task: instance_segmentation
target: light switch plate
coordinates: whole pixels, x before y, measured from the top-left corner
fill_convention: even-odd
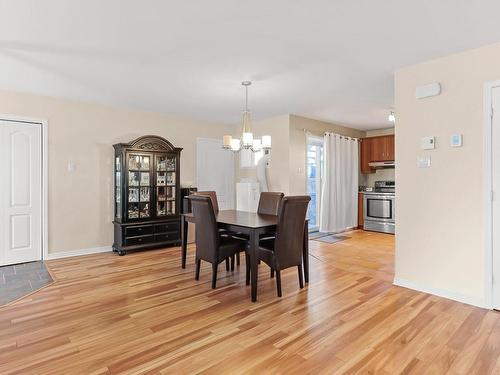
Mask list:
[[[462,134],[455,134],[450,137],[450,146],[453,147],[462,147],[462,145],[463,139]]]
[[[417,166],[420,168],[429,168],[431,165],[431,157],[429,156],[418,156],[417,159]]]
[[[427,137],[423,137],[421,140],[421,148],[425,150],[428,150],[435,149],[435,137],[433,136],[429,136]]]

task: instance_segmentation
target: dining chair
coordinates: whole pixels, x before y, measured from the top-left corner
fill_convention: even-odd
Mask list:
[[[212,204],[213,209],[216,215],[218,214],[219,210],[219,209],[216,192],[214,191],[196,191],[198,192],[193,192],[193,195],[206,196],[210,197]]]
[[[311,199],[310,196],[285,196],[282,200],[278,212],[278,220],[276,230],[276,237],[273,239],[260,240],[257,252],[258,260],[267,264],[276,274],[277,296],[282,297],[281,280],[281,271],[292,266],[297,266],[299,279],[299,285],[302,290],[304,283],[303,276],[302,263],[304,232],[304,228],[308,205]],[[247,252],[247,258],[246,277],[248,283],[250,270],[249,263],[249,256]]]
[[[260,194],[258,207],[257,209],[257,213],[260,214],[272,215],[277,216],[278,214],[279,206],[284,194],[280,192],[261,192]],[[248,240],[248,235],[241,233],[232,233],[231,235],[235,238],[244,240]],[[265,233],[260,236],[260,240],[269,239],[274,239],[274,233]],[[240,265],[240,254],[237,254],[236,257],[238,265]]]
[[[281,201],[285,195],[281,192],[261,192],[257,212],[257,213],[262,214],[273,215],[277,216]]]
[[[212,264],[212,288],[215,289],[216,285],[218,264],[226,260],[226,270],[228,270],[229,259],[231,262],[231,270],[234,270],[235,255],[246,248],[246,242],[229,236],[222,236],[218,230],[214,208],[210,197],[201,195],[191,195],[190,197],[193,215],[195,220],[196,241],[196,280],[199,280],[201,265],[201,261],[203,260]]]

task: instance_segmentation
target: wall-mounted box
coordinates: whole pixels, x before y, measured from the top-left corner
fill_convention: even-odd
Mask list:
[[[436,82],[437,83],[433,83],[425,85],[417,86],[415,90],[415,95],[417,99],[422,99],[434,96],[440,95],[441,91],[441,87],[440,83]]]
[[[425,137],[421,138],[421,148],[425,150],[430,150],[435,149],[435,137],[433,136],[427,136],[429,137]]]

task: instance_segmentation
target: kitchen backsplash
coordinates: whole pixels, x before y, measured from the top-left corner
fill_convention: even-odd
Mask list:
[[[369,174],[360,174],[359,179],[359,185],[364,186],[373,187],[376,180],[377,181],[386,180],[395,181],[395,171],[394,167],[389,169],[378,169],[375,173]]]

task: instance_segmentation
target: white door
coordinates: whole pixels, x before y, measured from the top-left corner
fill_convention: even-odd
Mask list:
[[[494,198],[492,202],[492,234],[493,256],[493,304],[495,309],[500,309],[500,87],[497,87],[492,90],[492,106],[493,110],[492,127],[492,140],[491,144],[492,156],[492,189],[494,194]]]
[[[2,175],[0,182],[0,266],[5,265],[37,260],[41,260],[42,248],[42,190],[41,186],[42,180],[41,176],[42,170],[41,125],[29,123],[9,121],[0,121],[0,168]]]
[[[199,191],[216,191],[220,211],[221,210],[230,209],[234,209],[235,182],[234,181],[234,154],[230,151],[222,149],[222,140],[203,138],[197,138],[197,162],[196,166],[197,174],[197,187]]]

